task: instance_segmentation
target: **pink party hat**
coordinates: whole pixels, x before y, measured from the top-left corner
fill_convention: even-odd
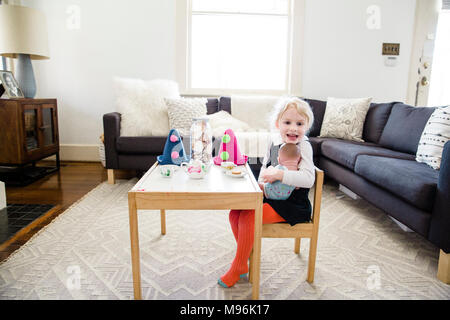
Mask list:
[[[213,158],[214,164],[219,165],[225,161],[233,162],[237,165],[242,165],[246,163],[249,157],[241,154],[237,140],[234,133],[232,129],[227,129],[224,134],[222,138],[221,146],[219,152],[217,156]]]

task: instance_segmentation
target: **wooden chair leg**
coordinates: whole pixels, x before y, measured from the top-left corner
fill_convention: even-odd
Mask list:
[[[164,235],[166,234],[166,224],[165,209],[161,209],[160,211],[161,221],[161,234]]]
[[[308,270],[307,281],[310,283],[314,282],[315,265],[317,249],[317,237],[313,236],[310,240],[310,246],[308,262]]]
[[[300,251],[301,238],[295,238],[295,242],[294,251],[297,255],[298,253],[299,255]]]
[[[438,265],[438,269],[437,278],[441,281],[447,284],[450,284],[450,253],[446,253],[442,250],[440,250],[440,253]]]
[[[114,170],[112,169],[107,169],[108,183],[111,184],[115,184],[115,177]]]
[[[253,279],[253,273],[251,272],[253,263],[253,249],[250,254],[249,265],[249,270],[248,275],[249,283],[252,283]]]

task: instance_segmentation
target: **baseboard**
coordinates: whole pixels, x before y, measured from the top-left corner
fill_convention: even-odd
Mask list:
[[[92,145],[82,144],[60,144],[60,161],[75,161],[96,162],[100,162],[99,145],[97,144]],[[50,157],[44,160],[55,160],[55,156]]]

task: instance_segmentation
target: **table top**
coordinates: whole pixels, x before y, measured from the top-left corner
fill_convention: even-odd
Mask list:
[[[183,168],[179,168],[172,177],[163,177],[160,173],[160,167],[156,164],[150,168],[132,189],[130,192],[168,192],[175,193],[179,192],[184,193],[247,193],[262,192],[248,165],[238,166],[248,173],[242,177],[233,177],[226,175],[221,167],[212,164],[206,176],[202,179],[194,179],[190,178]]]

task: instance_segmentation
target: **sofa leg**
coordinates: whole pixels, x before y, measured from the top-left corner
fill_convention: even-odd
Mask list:
[[[115,177],[114,170],[112,169],[107,169],[108,183],[111,184],[115,184]]]
[[[437,278],[441,281],[447,284],[450,284],[450,253],[446,253],[442,250],[440,250],[440,253],[438,265],[438,269]]]

